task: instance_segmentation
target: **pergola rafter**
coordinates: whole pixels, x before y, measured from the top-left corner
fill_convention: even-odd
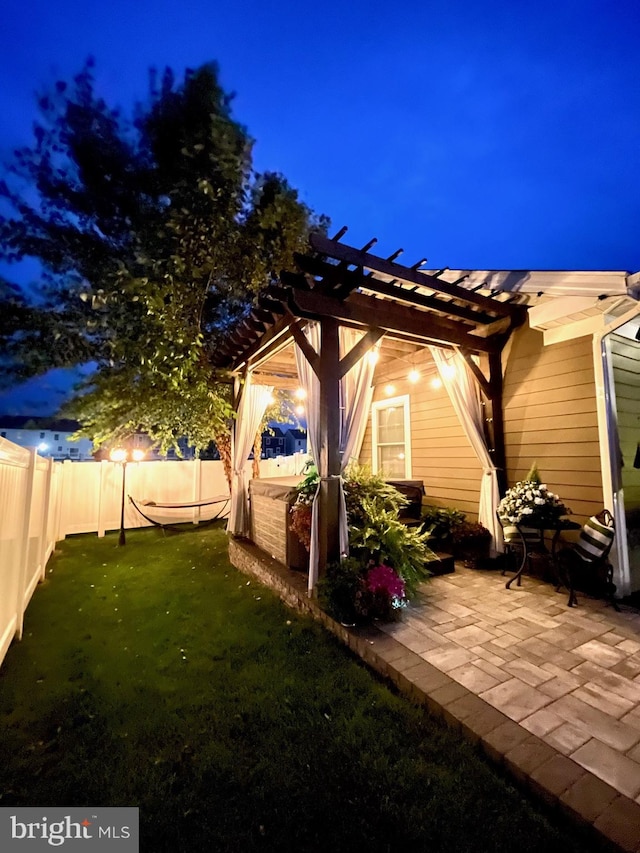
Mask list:
[[[258,297],[257,304],[218,353],[218,361],[234,368],[252,361],[273,335],[297,318],[316,319],[332,316],[342,324],[365,329],[372,325],[383,328],[388,336],[418,344],[453,345],[477,354],[501,351],[511,331],[523,322],[527,309],[511,294],[481,293],[482,285],[469,289],[462,286],[465,275],[451,283],[441,278],[446,269],[426,273],[417,268],[425,261],[407,267],[396,262],[403,250],[398,250],[386,258],[375,256],[368,251],[376,241],[369,241],[363,249],[357,249],[339,242],[346,229],[342,229],[333,240],[317,233],[309,237],[310,253],[295,255],[300,272],[284,271],[278,283],[266,288]]]

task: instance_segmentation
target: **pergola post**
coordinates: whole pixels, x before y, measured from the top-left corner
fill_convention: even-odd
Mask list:
[[[507,486],[506,456],[504,426],[503,397],[503,385],[501,355],[501,351],[496,351],[489,354],[489,375],[487,416],[490,420],[493,449],[491,454],[493,463],[497,469],[498,486],[501,496],[505,493]]]
[[[339,536],[340,420],[340,370],[339,325],[334,318],[323,318],[320,323],[321,331],[321,340],[318,376],[320,388],[320,441],[318,465],[320,480],[318,503],[318,553],[319,557],[318,570],[321,576],[324,572],[327,563],[336,561],[340,558]]]

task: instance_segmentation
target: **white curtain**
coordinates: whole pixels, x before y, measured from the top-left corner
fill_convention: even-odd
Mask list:
[[[314,371],[299,346],[295,344],[295,356],[298,374],[302,388],[306,393],[306,401],[307,435],[310,454],[316,465],[319,466],[320,432],[320,383]],[[308,588],[310,592],[314,588],[318,575],[318,507],[318,492],[316,492],[312,507]],[[320,354],[320,328],[318,322],[308,323],[303,331],[309,343],[316,353]]]
[[[235,440],[233,450],[233,480],[228,528],[229,532],[238,536],[246,536],[250,535],[249,496],[245,473],[246,462],[253,445],[258,428],[270,401],[273,388],[272,386],[253,385],[249,374],[242,392],[235,425]]]
[[[500,497],[497,478],[497,470],[493,463],[489,454],[484,434],[482,409],[476,384],[463,357],[457,352],[452,353],[435,346],[429,347],[442,381],[447,391],[455,411],[483,469],[483,476],[481,481],[478,520],[493,535],[493,548],[498,551],[503,550],[502,536],[496,514]]]
[[[372,384],[375,367],[375,359],[371,358],[367,354],[357,362],[342,379],[340,385],[341,407],[340,449],[341,457],[341,474],[351,459],[357,459],[363,440],[374,390]],[[348,554],[348,528],[345,498],[341,480],[340,489],[340,552],[344,555]],[[362,333],[343,327],[339,327],[341,359],[349,353],[362,337]]]

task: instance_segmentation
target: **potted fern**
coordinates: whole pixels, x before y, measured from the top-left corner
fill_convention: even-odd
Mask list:
[[[330,611],[344,615],[350,608],[349,621],[376,618],[392,618],[416,591],[419,584],[430,575],[424,563],[437,559],[427,544],[428,534],[406,526],[398,519],[399,509],[407,503],[405,497],[366,467],[351,464],[345,473],[343,482],[348,520],[350,558],[335,566],[328,566],[324,580],[320,583],[321,599]],[[308,475],[300,485],[297,497],[291,509],[291,526],[308,549],[309,543],[311,505],[318,480],[317,470],[311,468]]]

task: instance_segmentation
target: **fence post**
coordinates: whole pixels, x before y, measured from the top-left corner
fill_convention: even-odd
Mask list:
[[[193,460],[193,499],[195,503],[201,500],[201,459],[198,457]],[[193,508],[193,514],[192,518],[193,524],[198,524],[201,516],[201,507],[197,506]]]
[[[53,523],[53,537],[54,545],[60,540],[60,532],[62,501],[62,476],[63,478],[62,462],[58,461],[53,461],[53,476],[57,482],[56,494],[55,517]]]
[[[61,476],[59,502],[60,509],[58,516],[58,524],[57,541],[62,540],[66,538],[67,515],[65,502],[67,498],[65,494],[68,490],[66,482],[68,467],[72,463],[68,460],[65,460],[60,463],[61,467]]]
[[[47,554],[49,546],[48,535],[49,520],[52,509],[51,504],[52,496],[53,474],[53,460],[50,456],[47,460],[46,478],[44,492],[43,526],[40,556],[40,564],[41,568],[40,577],[40,581],[44,581],[46,576],[46,570]]]
[[[100,466],[99,491],[98,500],[98,511],[97,534],[98,538],[104,538],[106,530],[105,515],[105,506],[106,502],[105,495],[105,482],[107,466],[113,464],[104,459],[98,463]]]
[[[29,448],[29,464],[26,470],[25,497],[23,508],[23,518],[21,540],[21,553],[16,608],[16,637],[22,640],[24,620],[24,596],[25,592],[29,550],[29,538],[31,515],[31,508],[36,468],[36,448]]]

